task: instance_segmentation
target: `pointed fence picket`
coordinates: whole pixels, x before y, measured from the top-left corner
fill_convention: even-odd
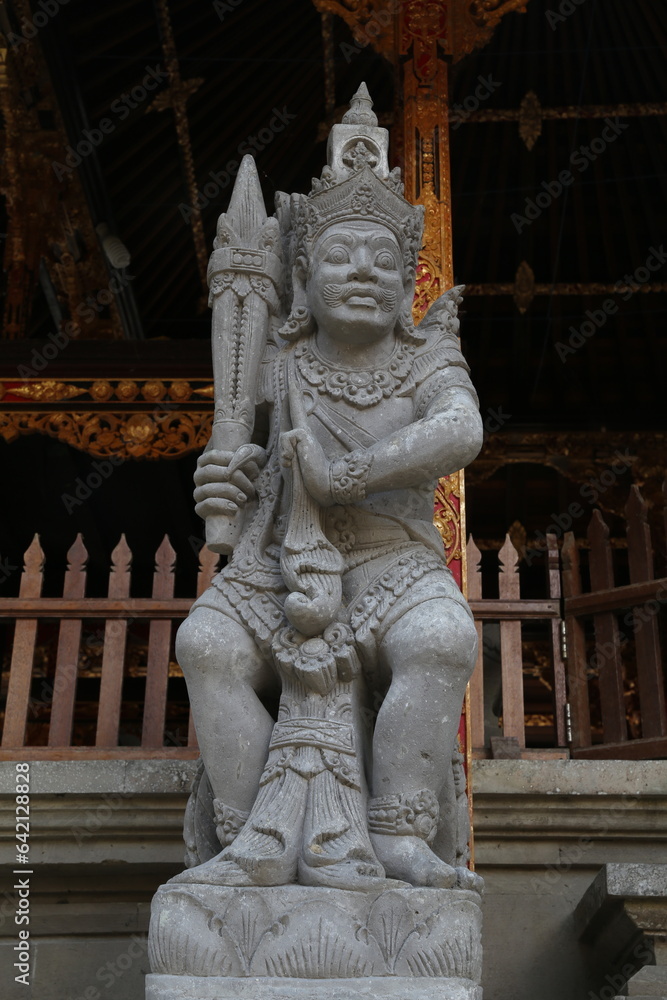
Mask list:
[[[616,586],[608,526],[596,510],[588,529],[588,574],[591,592],[584,592],[580,550],[572,532],[565,535],[560,553],[556,535],[546,535],[547,598],[537,599],[521,597],[520,557],[508,535],[498,555],[498,598],[483,597],[481,554],[472,537],[468,540],[468,597],[479,639],[477,662],[470,686],[471,739],[475,756],[490,755],[484,729],[484,622],[500,622],[503,736],[497,752],[524,757],[542,753],[526,749],[522,647],[522,624],[541,619],[549,624],[553,690],[554,746],[550,753],[563,756],[568,745],[574,757],[667,757],[667,716],[658,613],[667,603],[667,576],[655,579],[646,504],[635,486],[626,505],[629,585]],[[130,597],[132,553],[123,535],[113,552],[106,598],[85,597],[87,551],[80,535],[69,550],[62,598],[42,598],[44,555],[37,535],[25,554],[19,597],[0,599],[0,615],[16,620],[9,675],[0,757],[50,758],[105,757],[197,757],[197,738],[190,714],[186,746],[165,746],[165,724],[168,707],[170,654],[175,623],[187,615],[193,600],[174,597],[176,555],[166,535],[157,552],[151,598]],[[72,746],[83,620],[104,619],[104,640],[94,747]],[[60,621],[47,748],[25,746],[39,620]],[[140,747],[118,747],[125,678],[126,647],[131,623],[149,622],[147,665]],[[621,611],[632,624],[642,731],[641,738],[630,738],[626,717],[627,682],[617,616]],[[219,557],[204,547],[200,551],[195,595],[202,595],[215,574]],[[598,684],[603,743],[591,723],[591,692]]]
[[[475,619],[478,636],[477,662],[470,683],[471,737],[474,756],[487,756],[489,752],[484,723],[484,667],[483,622],[500,622],[503,739],[499,742],[506,741],[506,753],[525,757],[538,756],[546,751],[526,751],[522,641],[522,623],[543,620],[550,622],[550,651],[554,682],[553,714],[557,753],[565,756],[565,674],[561,651],[561,637],[560,578],[557,539],[550,533],[547,537],[547,573],[548,597],[544,599],[521,598],[521,582],[519,571],[520,556],[508,534],[499,553],[498,585],[499,599],[483,598],[481,554],[471,535],[467,545],[468,573],[468,600]]]
[[[99,704],[96,737],[96,747],[117,746],[122,700],[122,692],[128,620],[106,620],[105,629]],[[112,553],[112,564],[108,589],[108,598],[122,600],[130,596],[130,571],[132,554],[123,533],[118,544]]]
[[[76,692],[78,664],[81,639],[82,619],[69,619],[61,621],[59,633],[48,744],[53,747],[69,746],[71,742]],[[68,562],[63,591],[63,598],[79,600],[85,596],[87,552],[80,533],[67,554]]]
[[[647,518],[647,506],[637,486],[633,486],[625,509],[629,584],[615,586],[608,529],[601,514],[596,511],[588,531],[590,592],[584,594],[578,547],[571,531],[565,537],[562,553],[563,559],[564,610],[568,641],[567,673],[572,724],[571,753],[576,758],[642,759],[653,757],[667,758],[667,718],[665,692],[665,673],[662,660],[658,615],[667,604],[667,576],[655,578],[651,534]],[[630,738],[626,721],[626,684],[622,655],[623,647],[631,651],[633,640],[642,733],[640,738]],[[602,743],[594,743],[592,737],[590,694],[594,684],[598,685],[602,726]],[[586,643],[585,619],[593,619],[594,641]],[[621,637],[616,616],[624,611],[623,623],[628,632]]]
[[[2,738],[2,747],[22,747],[25,739],[38,621],[37,617],[27,617],[16,622],[8,689],[5,710],[5,719]],[[31,605],[40,598],[43,580],[44,554],[36,534],[24,557],[24,565],[20,588],[20,598]]]
[[[142,737],[142,747],[155,748],[163,746],[167,697],[169,658],[172,625],[172,621],[155,619],[150,624],[145,698]],[[176,554],[166,535],[156,554],[156,565],[153,584],[153,598],[157,600],[168,600],[173,598],[174,584],[174,571]]]
[[[193,722],[189,719],[187,747],[164,746],[170,658],[173,624],[186,616],[193,601],[173,597],[176,555],[166,535],[158,550],[151,598],[130,597],[132,554],[124,534],[113,551],[106,599],[85,597],[87,552],[80,534],[68,552],[62,598],[42,598],[44,556],[37,534],[25,554],[19,597],[0,599],[0,614],[16,619],[0,753],[8,760],[19,748],[23,757],[61,759],[69,757],[197,757],[198,751]],[[72,746],[83,620],[105,618],[103,651],[94,747]],[[128,628],[135,621],[149,621],[149,631],[141,747],[118,747],[123,695]],[[25,745],[39,620],[60,620],[53,682],[45,688],[52,695],[47,748]],[[219,556],[204,547],[200,551],[196,590],[198,596],[208,587],[217,570]]]

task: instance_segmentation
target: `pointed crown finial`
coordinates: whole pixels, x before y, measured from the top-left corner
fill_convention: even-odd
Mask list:
[[[352,98],[349,109],[343,117],[342,122],[345,124],[359,124],[371,126],[378,126],[378,118],[372,110],[373,102],[371,98],[365,82],[362,82],[357,91]]]

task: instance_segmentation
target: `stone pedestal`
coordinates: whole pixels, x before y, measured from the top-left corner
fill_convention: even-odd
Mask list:
[[[625,997],[633,997],[637,1000],[655,1000],[667,997],[667,864],[606,864],[582,899],[574,915],[583,940],[592,945],[605,972],[604,984],[598,996],[621,1000]]]
[[[481,914],[478,894],[466,891],[410,888],[361,893],[294,885],[263,889],[189,885],[164,885],[153,900],[148,950],[153,974],[147,977],[146,1000],[333,1000],[385,1000],[481,1000]]]

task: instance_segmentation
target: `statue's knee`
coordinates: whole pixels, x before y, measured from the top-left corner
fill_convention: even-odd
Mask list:
[[[451,681],[455,675],[467,681],[475,665],[477,654],[477,633],[473,622],[466,610],[452,600],[433,600],[417,608],[397,625],[403,627],[403,633],[398,635],[401,648],[392,658],[394,671],[423,673],[424,668],[433,667],[438,674],[441,667],[445,667],[447,680]]]
[[[447,644],[448,656],[453,668],[458,670],[467,681],[472,673],[476,662],[478,649],[478,641],[477,632],[473,621],[465,610],[457,605],[457,614],[453,615],[448,625],[447,634]]]
[[[194,610],[178,629],[175,642],[176,657],[186,677],[196,672],[207,674],[214,672],[218,676],[225,671],[226,664],[231,664],[233,652],[238,646],[239,639],[229,633],[235,631],[235,623],[230,621],[224,614],[205,607],[199,607]]]

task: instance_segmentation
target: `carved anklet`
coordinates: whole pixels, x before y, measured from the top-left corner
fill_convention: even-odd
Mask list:
[[[216,825],[216,833],[222,846],[225,847],[232,843],[233,841],[243,828],[250,814],[251,813],[239,810],[227,805],[216,797],[213,801]]]
[[[368,828],[371,833],[390,835],[410,835],[419,837],[430,844],[436,836],[439,813],[438,797],[429,789],[423,789],[411,795],[394,794],[371,799],[368,810]]]

